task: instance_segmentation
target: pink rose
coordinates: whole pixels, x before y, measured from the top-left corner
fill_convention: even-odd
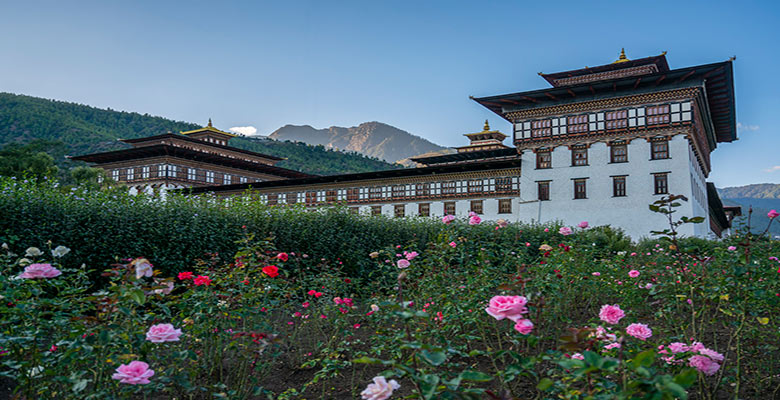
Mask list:
[[[530,334],[533,329],[534,325],[530,320],[526,319],[522,319],[518,321],[517,321],[514,327],[515,330],[520,333],[524,335],[526,335]]]
[[[685,352],[689,350],[689,348],[686,344],[678,342],[674,342],[670,344],[669,343],[668,347],[670,351],[674,354],[682,352]]]
[[[603,347],[608,350],[611,349],[615,348],[619,348],[621,347],[620,343],[616,342],[614,342],[609,344]]]
[[[44,264],[36,263],[25,267],[24,271],[19,277],[23,279],[51,278],[61,275],[61,272],[50,264]]]
[[[589,224],[587,221],[583,221],[579,223],[578,226],[579,227],[583,229],[584,229],[588,228]]]
[[[516,322],[522,318],[522,314],[528,313],[526,308],[527,300],[524,296],[495,296],[489,300],[489,307],[485,309],[487,313],[497,320],[501,320],[507,318]]]
[[[406,253],[405,258],[410,261],[417,257],[419,254],[415,251],[411,251],[413,252]]]
[[[716,373],[720,367],[718,363],[712,360],[708,357],[700,355],[694,355],[689,360],[689,365],[695,368],[706,375],[710,376]]]
[[[634,323],[629,325],[626,329],[626,333],[636,338],[644,341],[645,340],[652,336],[652,330],[645,324]]]
[[[453,249],[454,248],[457,246],[456,242],[453,241],[449,243],[449,247],[450,245]]]
[[[620,309],[618,305],[603,305],[600,310],[599,317],[601,320],[610,324],[617,324],[625,315],[624,311]]]
[[[559,233],[562,235],[567,236],[573,233],[573,231],[568,227],[562,227],[559,229]]]
[[[181,329],[175,329],[172,324],[158,324],[151,326],[146,334],[146,339],[151,342],[156,343],[179,341],[179,338],[182,333]]]
[[[509,222],[504,219],[500,219],[496,221],[497,227],[503,228],[508,226]]]
[[[455,216],[453,215],[446,215],[442,218],[442,222],[446,224],[450,224],[454,219],[455,221]]]
[[[143,258],[136,258],[129,264],[135,267],[136,279],[140,279],[145,276],[150,278],[153,274],[153,267],[151,263],[147,259]]]
[[[774,209],[771,210],[767,213],[768,218],[773,219],[779,216],[780,216],[780,212]]]
[[[361,392],[362,399],[367,400],[386,400],[392,395],[393,391],[399,389],[400,387],[396,380],[390,380],[389,382],[382,376],[378,376],[373,379],[373,383],[369,384],[364,391]]]
[[[595,276],[599,276],[601,275],[600,272],[593,272],[592,275]]]
[[[583,360],[584,360],[584,356],[580,353],[574,353],[571,357],[572,359]]]
[[[477,215],[475,214],[469,218],[469,224],[472,225],[479,225],[481,222],[481,218]]]
[[[728,246],[728,251],[735,251],[737,248],[734,246]]]
[[[718,362],[722,362],[724,360],[724,356],[722,354],[710,349],[705,348],[698,351],[702,355],[703,355],[707,356],[713,360]]]
[[[112,379],[118,380],[122,383],[131,384],[146,384],[150,383],[149,378],[154,375],[154,371],[150,369],[147,363],[140,361],[133,361],[126,365],[122,363],[116,370],[117,372],[112,375]]]
[[[409,267],[410,263],[408,260],[404,259],[401,259],[397,261],[397,267],[401,269],[404,269]]]
[[[628,274],[631,278],[635,278],[639,276],[640,274],[641,273],[637,270],[630,270]]]

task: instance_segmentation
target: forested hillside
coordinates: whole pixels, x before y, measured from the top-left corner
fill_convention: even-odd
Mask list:
[[[26,144],[35,141],[45,143],[44,150],[52,156],[60,169],[67,169],[76,164],[66,160],[65,155],[78,155],[127,148],[125,144],[116,140],[149,136],[169,132],[176,132],[198,128],[200,125],[139,113],[97,108],[79,104],[0,92],[0,149],[11,143]],[[286,158],[279,166],[317,174],[331,174],[372,171],[398,167],[380,160],[353,153],[345,153],[326,149],[322,146],[308,146],[304,144],[240,137],[232,140],[231,145],[245,149]]]

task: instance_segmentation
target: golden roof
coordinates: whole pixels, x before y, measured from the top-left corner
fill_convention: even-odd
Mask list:
[[[621,51],[618,59],[612,63],[620,63],[630,61],[626,56],[625,53],[624,48],[621,48]]]
[[[207,126],[193,130],[187,131],[181,131],[180,133],[184,135],[188,135],[196,133],[207,132],[212,132],[221,134],[226,135],[232,137],[236,137],[237,135],[214,128],[212,124],[211,118],[209,118]]]

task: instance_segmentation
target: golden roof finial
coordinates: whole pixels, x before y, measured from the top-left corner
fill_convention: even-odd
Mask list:
[[[486,132],[490,130],[489,123],[487,119],[486,118],[483,130],[484,131]]]
[[[209,118],[208,123],[207,127],[208,125],[208,127],[212,127],[212,122],[211,118]]]
[[[625,53],[624,48],[621,48],[621,51],[618,59],[612,63],[618,63],[630,61],[626,56]]]

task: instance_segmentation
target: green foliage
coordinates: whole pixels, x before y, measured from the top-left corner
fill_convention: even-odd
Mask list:
[[[58,169],[54,162],[54,159],[47,153],[39,150],[40,146],[36,143],[24,146],[15,144],[4,147],[0,152],[0,176],[6,176],[19,178],[42,179],[50,179],[56,176]]]
[[[66,159],[66,155],[80,155],[98,152],[124,149],[130,147],[117,139],[130,139],[157,135],[169,132],[179,132],[200,128],[197,124],[171,120],[151,115],[97,108],[84,105],[0,92],[0,148],[14,143],[20,144],[38,141],[58,145],[43,150],[53,157],[60,169],[66,170],[77,164]],[[355,153],[344,153],[318,146],[309,146],[302,143],[284,142],[262,139],[238,137],[231,140],[231,146],[284,158],[278,166],[316,174],[333,174],[363,172],[397,168],[398,166]]]

